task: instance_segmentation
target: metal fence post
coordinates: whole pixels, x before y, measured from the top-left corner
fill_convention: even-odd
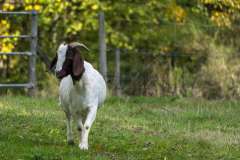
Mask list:
[[[29,94],[30,96],[34,96],[36,93],[36,61],[37,45],[37,14],[34,10],[33,13],[31,16],[31,37],[32,35],[31,44],[31,51],[32,55],[29,58],[29,83],[33,86],[29,88]]]
[[[26,51],[22,52],[16,51],[18,52],[0,52],[0,55],[13,56],[29,56],[29,70],[28,68],[29,74],[29,81],[26,83],[4,83],[6,84],[0,83],[0,89],[3,88],[17,88],[15,89],[21,88],[25,88],[29,89],[29,95],[33,96],[36,92],[36,70],[35,72],[36,61],[37,41],[37,12],[35,11],[23,11],[17,12],[1,11],[0,9],[0,15],[5,15],[9,16],[14,15],[31,15],[31,23],[32,21],[31,28],[31,35],[0,35],[0,38],[13,38],[30,39],[31,43],[31,51]]]
[[[115,95],[117,96],[121,96],[121,91],[120,76],[120,49],[118,48],[116,48],[115,55],[115,72],[114,79]]]
[[[104,17],[104,12],[100,12],[99,15],[99,48],[100,50],[99,55],[100,53],[99,58],[99,66],[100,72],[103,76],[103,77],[107,83],[107,66],[106,49],[105,34]]]

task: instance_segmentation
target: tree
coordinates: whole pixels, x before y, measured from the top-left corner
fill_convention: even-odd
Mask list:
[[[236,24],[240,21],[239,12],[239,1],[229,0],[215,1],[217,0],[162,0],[164,1],[154,0],[143,1],[127,0],[118,1],[108,0],[56,0],[52,1],[48,0],[25,0],[23,1],[6,1],[0,6],[5,10],[29,10],[36,9],[39,13],[39,45],[43,53],[46,53],[49,57],[53,57],[56,53],[57,46],[63,41],[80,41],[85,43],[91,50],[91,54],[86,54],[85,58],[97,66],[98,38],[98,16],[99,11],[105,11],[106,39],[108,50],[108,61],[110,77],[114,71],[114,57],[115,48],[121,48],[121,72],[124,76],[122,78],[125,93],[134,94],[154,95],[169,94],[177,89],[180,94],[187,94],[189,88],[194,88],[196,84],[195,80],[207,62],[212,48],[216,50],[219,46],[239,48],[239,38]],[[8,33],[14,29],[17,34],[25,30],[24,24],[16,25],[12,25],[12,21],[6,21],[9,25],[9,30],[7,26],[0,29],[4,30]],[[42,63],[38,63],[38,77],[46,77]],[[20,45],[21,41],[16,40],[12,43],[15,48],[7,47],[11,50],[21,48],[26,44]],[[23,69],[25,64],[18,62],[12,64],[12,68]],[[40,80],[39,87],[44,87],[48,81]],[[21,20],[21,17],[16,17],[17,22]],[[217,46],[210,47],[212,43]]]

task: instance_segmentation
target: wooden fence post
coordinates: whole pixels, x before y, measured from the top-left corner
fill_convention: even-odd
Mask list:
[[[99,58],[99,64],[100,72],[103,76],[103,77],[107,83],[107,65],[106,48],[105,35],[104,16],[104,12],[100,12],[99,15],[99,48],[100,50],[99,55],[100,53]]]
[[[115,68],[114,83],[115,95],[117,96],[121,96],[121,91],[120,76],[120,49],[118,48],[116,48],[115,55]]]
[[[29,58],[29,83],[32,85],[29,89],[29,94],[30,96],[34,96],[36,93],[36,61],[37,45],[37,14],[34,10],[33,13],[31,17],[31,37],[32,35],[31,44],[31,56]]]

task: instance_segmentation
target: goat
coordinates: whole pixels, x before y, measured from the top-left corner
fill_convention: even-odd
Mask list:
[[[90,129],[96,117],[97,110],[103,103],[106,97],[106,84],[103,78],[99,72],[93,68],[91,64],[84,60],[81,53],[81,49],[89,49],[84,45],[80,43],[74,42],[73,43],[67,44],[63,43],[59,46],[56,57],[51,61],[50,69],[55,68],[56,77],[60,79],[59,94],[59,104],[62,108],[65,113],[67,120],[66,127],[67,125],[67,141],[70,146],[74,144],[72,128],[72,121],[73,119],[77,121],[78,129],[80,132],[80,137],[79,148],[83,150],[88,150],[88,137]]]

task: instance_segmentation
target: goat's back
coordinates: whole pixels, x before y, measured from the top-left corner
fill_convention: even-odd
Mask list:
[[[88,97],[91,98],[92,98],[91,101],[96,98],[98,99],[98,105],[101,105],[104,101],[106,97],[106,85],[105,81],[100,73],[95,69],[93,67],[91,64],[85,61],[84,62],[85,71],[82,78],[82,81],[79,81],[79,86],[83,85],[83,88],[84,86],[87,92],[86,95],[90,96]]]

